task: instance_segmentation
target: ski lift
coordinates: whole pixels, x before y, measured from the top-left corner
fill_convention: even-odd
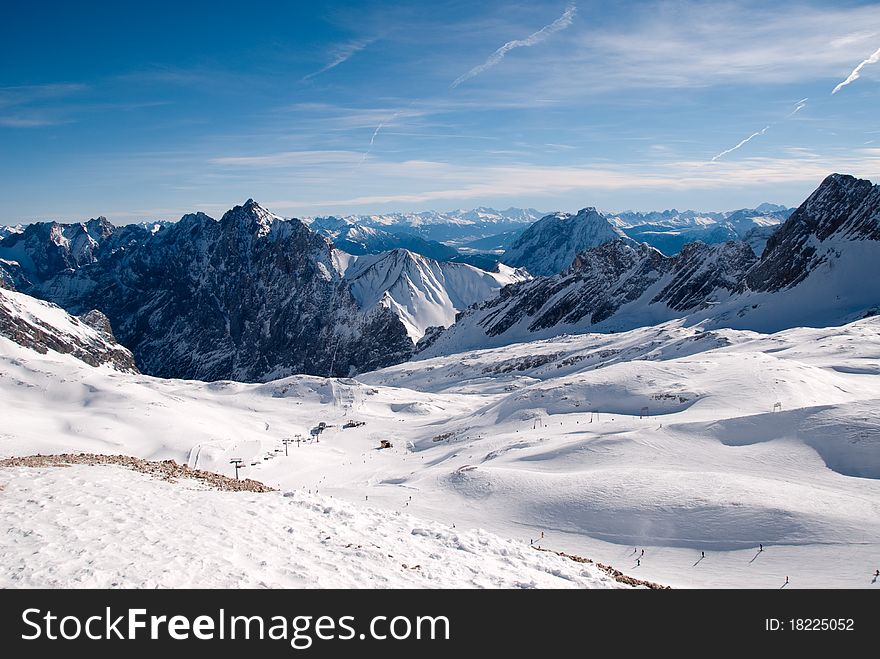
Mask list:
[[[235,471],[235,479],[238,480],[239,478],[238,473],[239,475],[239,471],[243,466],[243,462],[242,458],[232,458],[229,462],[234,465]]]

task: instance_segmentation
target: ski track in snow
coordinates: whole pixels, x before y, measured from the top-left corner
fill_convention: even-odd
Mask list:
[[[297,376],[264,384],[164,380],[88,366],[69,356],[36,353],[0,337],[0,456],[83,451],[173,460],[232,476],[231,456],[245,459],[244,475],[282,490],[260,495],[206,491],[187,484],[168,484],[110,467],[0,470],[0,504],[7,527],[1,542],[2,585],[321,586],[608,586],[602,574],[528,548],[544,532],[543,546],[592,558],[636,577],[674,586],[779,588],[789,575],[790,587],[879,587],[871,577],[880,564],[880,421],[880,318],[870,318],[842,327],[790,330],[769,335],[739,330],[704,330],[675,321],[629,332],[570,336],[407,363],[347,380]],[[292,444],[285,458],[280,439],[308,432],[322,420],[329,425],[317,443]],[[357,428],[340,427],[348,418],[366,422]],[[634,547],[647,551],[636,566]],[[394,447],[376,449],[384,438]]]

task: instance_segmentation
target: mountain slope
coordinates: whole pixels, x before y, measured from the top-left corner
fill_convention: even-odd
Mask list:
[[[834,174],[829,176],[769,239],[760,260],[746,275],[735,296],[708,313],[701,310],[696,317],[709,319],[713,325],[770,331],[796,326],[823,326],[840,324],[880,310],[880,280],[877,275],[880,258],[880,186],[846,175]]]
[[[117,370],[132,373],[138,372],[131,353],[117,343],[107,318],[98,311],[91,311],[80,318],[73,317],[55,305],[35,299],[29,296],[0,288],[0,336],[26,348],[45,354],[50,351],[71,356],[91,366],[107,365]]]
[[[880,398],[880,318],[869,318],[842,327],[792,330],[770,335],[728,329],[708,331],[677,321],[615,334],[581,334],[398,365],[349,379],[296,376],[264,384],[167,380],[94,368],[51,351],[44,356],[0,338],[0,435],[4,456],[89,452],[166,459],[233,477],[232,456],[245,459],[244,475],[293,495],[204,491],[187,483],[159,483],[113,467],[1,468],[3,517],[25,533],[7,533],[0,545],[0,580],[14,582],[16,573],[29,585],[68,583],[162,585],[184,585],[202,577],[228,584],[229,570],[243,584],[336,583],[336,578],[385,577],[397,583],[483,585],[481,562],[506,585],[565,584],[566,567],[538,579],[530,538],[544,547],[598,560],[634,576],[675,586],[779,588],[789,574],[792,587],[871,587],[880,538],[880,424],[874,411]],[[118,552],[105,551],[91,566],[78,551],[106,535],[108,519],[118,526]],[[294,576],[272,559],[262,566],[257,545],[280,558],[300,541]],[[292,445],[285,457],[282,439],[307,432],[321,420],[328,424],[319,441]],[[110,498],[120,504],[122,522],[101,513],[85,524],[87,511],[104,512]],[[118,568],[139,552],[144,555],[142,578]],[[186,524],[193,524],[210,540],[186,545]],[[240,497],[267,511],[250,516],[234,502]],[[199,560],[167,564],[169,551]],[[143,538],[166,538],[144,554]],[[634,546],[647,550],[637,566]],[[359,551],[369,558],[358,573]],[[350,418],[365,425],[344,428]],[[492,533],[512,540],[499,545]],[[374,451],[384,439],[393,447]],[[229,518],[233,534],[222,531]]]
[[[533,224],[521,234],[504,254],[502,260],[505,264],[515,267],[525,267],[531,274],[545,276],[559,273],[570,265],[578,253],[614,240],[626,239],[625,235],[594,208],[590,207],[580,210],[577,214],[557,213],[548,215]]]
[[[487,272],[466,264],[441,262],[399,249],[381,254],[357,257],[345,271],[345,278],[351,285],[352,292],[363,310],[381,307],[389,308],[401,319],[414,343],[423,336],[427,328],[437,326],[446,327],[452,324],[458,311],[494,296],[502,286],[526,279],[526,274],[501,265],[497,273]]]
[[[568,270],[560,275],[539,278],[507,287],[497,297],[472,307],[461,314],[456,324],[444,332],[430,334],[419,346],[421,358],[481,347],[487,347],[551,337],[561,334],[589,331],[612,331],[650,325],[677,317],[709,300],[725,299],[737,286],[755,258],[749,246],[738,241],[719,245],[689,244],[676,256],[670,258],[646,244],[635,245],[623,240],[615,240],[578,255]]]
[[[0,241],[8,236],[13,234],[22,232],[24,228],[20,223],[19,225],[5,226],[0,226]]]
[[[0,470],[0,484],[4,489],[0,514],[20,531],[0,548],[0,586],[8,588],[112,588],[305,588],[626,588],[594,565],[584,565],[550,553],[534,551],[526,544],[477,530],[457,531],[450,526],[407,515],[403,516],[297,490],[259,494],[220,492],[169,482],[116,467],[75,465],[67,468],[17,468]],[[101,540],[112,536],[112,544]]]

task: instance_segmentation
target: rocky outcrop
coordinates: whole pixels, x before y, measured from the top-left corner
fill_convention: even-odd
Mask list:
[[[132,354],[115,341],[112,330],[105,316],[100,320],[98,312],[91,312],[85,321],[75,318],[54,305],[30,297],[26,295],[0,289],[0,335],[24,347],[46,355],[49,351],[70,355],[92,366],[108,365],[119,371],[138,373]],[[93,323],[99,325],[100,329],[93,329]]]

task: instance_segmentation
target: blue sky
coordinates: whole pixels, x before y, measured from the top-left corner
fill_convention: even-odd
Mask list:
[[[48,219],[76,220],[103,214],[117,222],[176,217],[198,209],[216,215],[249,197],[286,216],[510,205],[570,210],[593,204],[606,210],[679,208],[730,209],[770,201],[796,205],[832,170],[880,180],[880,63],[866,64],[849,84],[831,93],[863,61],[880,49],[880,7],[877,3],[641,2],[336,2],[38,3],[6,0],[0,52],[0,223]]]

